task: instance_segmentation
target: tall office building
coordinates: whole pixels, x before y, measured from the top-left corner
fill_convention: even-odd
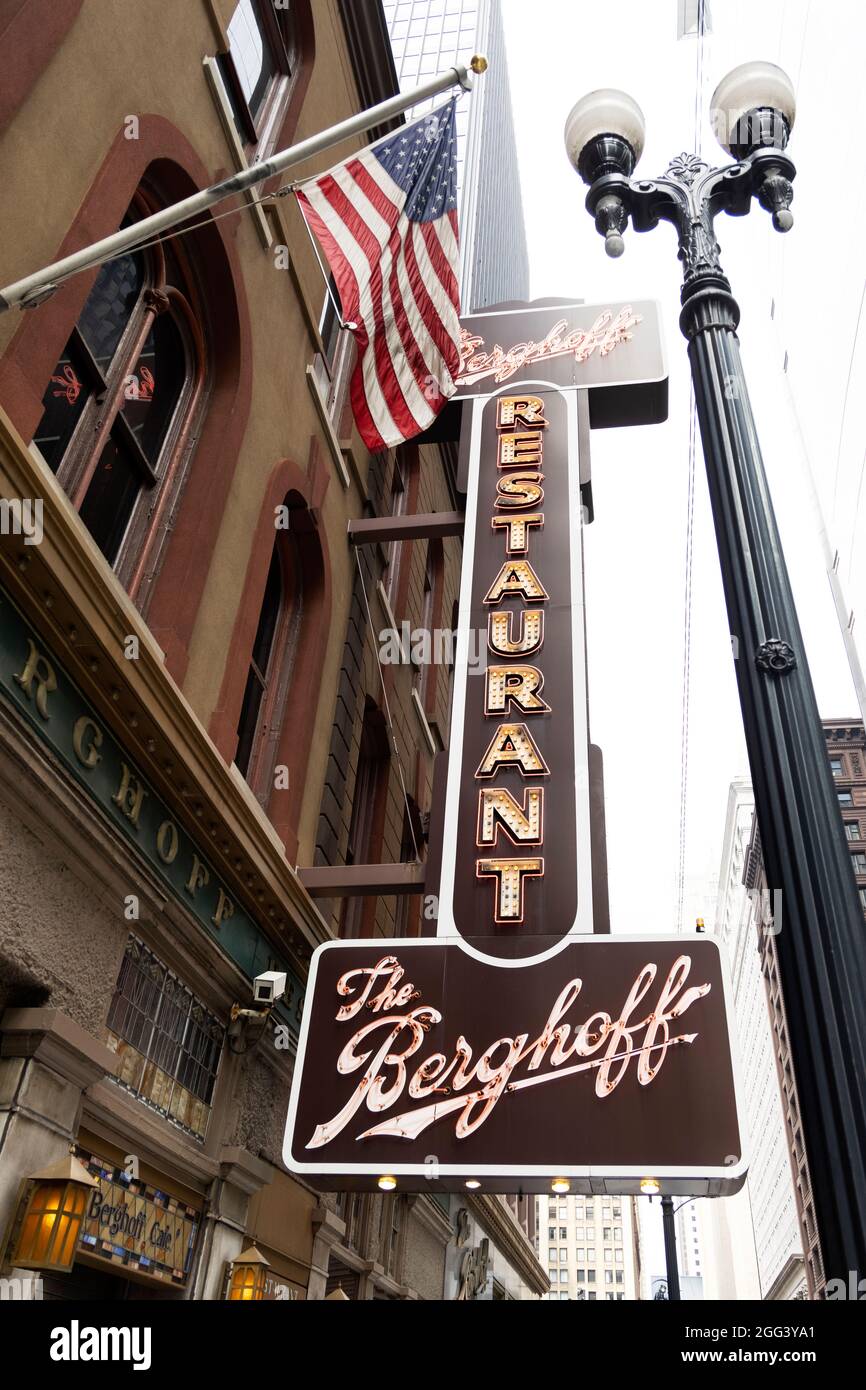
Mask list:
[[[849,845],[862,908],[866,914],[866,736],[862,720],[824,720],[825,739],[846,835]]]
[[[761,1299],[780,1300],[809,1296],[798,1188],[794,1181],[800,1165],[792,1151],[790,1105],[797,1102],[793,1092],[790,1101],[779,1085],[778,1042],[786,1037],[772,980],[764,979],[766,952],[775,943],[771,930],[772,898],[764,886],[756,828],[754,798],[750,782],[744,778],[733,781],[729,793],[715,925],[715,932],[726,945],[731,973],[743,1093],[749,1130],[750,1168],[747,1182]],[[708,1203],[704,1222],[708,1261],[715,1269],[719,1298],[747,1297],[737,1286],[744,1243],[731,1238],[728,1202]],[[722,1271],[725,1250],[728,1254],[727,1276]]]
[[[633,1198],[619,1196],[569,1197],[537,1197],[537,1236],[539,1262],[547,1267],[551,1286],[549,1300],[584,1299],[590,1301],[633,1301],[639,1297],[639,1270],[637,1224]]]
[[[698,1203],[680,1198],[675,1204],[676,1210],[675,1224],[676,1230],[678,1262],[680,1274],[688,1278],[697,1280],[703,1278],[705,1267],[701,1238],[698,1208]]]
[[[458,99],[457,114],[459,223],[462,261],[461,301],[464,314],[501,301],[529,299],[529,270],[505,44],[499,0],[384,0],[384,9],[401,90],[412,87],[476,53],[483,53],[490,63],[487,72],[476,80],[472,92]],[[406,117],[419,114],[432,103],[424,103]]]

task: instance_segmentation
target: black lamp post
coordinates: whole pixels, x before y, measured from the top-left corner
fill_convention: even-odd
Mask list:
[[[638,232],[669,221],[676,230],[684,273],[680,322],[688,347],[731,633],[738,638],[736,672],[768,883],[781,891],[781,915],[774,924],[786,1016],[826,1277],[847,1280],[849,1271],[866,1272],[866,930],[757,437],[736,335],[740,312],[720,263],[713,222],[719,212],[746,215],[755,197],[780,232],[790,230],[793,168],[785,150],[796,108],[789,78],[774,65],[755,62],[736,69],[717,87],[712,103],[716,134],[733,161],[713,170],[695,156],[681,154],[658,180],[631,178],[643,145],[644,123],[639,107],[621,91],[589,93],[571,112],[565,129],[569,157],[589,187],[586,203],[610,255],[620,256],[629,218]]]
[[[667,1281],[667,1298],[672,1301],[679,1301],[681,1297],[680,1289],[675,1227],[674,1220],[675,1214],[672,1195],[662,1195],[661,1200]]]

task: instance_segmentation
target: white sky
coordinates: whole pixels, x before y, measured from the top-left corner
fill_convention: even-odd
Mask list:
[[[673,229],[663,225],[647,236],[627,231],[625,256],[611,262],[583,205],[586,190],[565,157],[562,131],[572,103],[593,87],[618,86],[636,97],[646,116],[648,141],[638,171],[660,175],[676,153],[695,149],[696,39],[676,40],[676,0],[621,0],[615,5],[566,0],[502,0],[534,297],[563,294],[593,301],[656,298],[661,302],[670,370],[670,416],[665,425],[592,433],[592,472],[596,520],[587,532],[586,578],[591,731],[604,752],[610,898],[613,931],[671,931],[677,926],[685,534],[688,471],[689,381],[686,346],[678,327],[680,272]],[[866,250],[862,249],[863,170],[846,163],[843,188],[829,189],[822,112],[858,130],[866,9],[850,0],[819,5],[796,0],[711,0],[714,34],[704,42],[700,153],[712,163],[724,158],[705,122],[713,88],[730,67],[753,58],[775,61],[787,70],[798,92],[798,116],[789,151],[797,164],[793,230],[782,238],[756,205],[748,218],[717,221],[722,261],[742,310],[740,336],[759,433],[822,717],[855,716],[858,711],[809,500],[795,406],[849,606],[861,614],[860,660],[866,627],[866,312],[856,335],[866,282]],[[729,782],[748,769],[702,455],[697,445],[684,928],[700,914],[712,922]],[[649,1274],[665,1270],[658,1203],[641,1203],[645,1263]]]
[[[614,931],[677,929],[684,579],[688,463],[689,381],[686,346],[678,327],[680,271],[673,228],[663,224],[650,235],[626,234],[626,255],[611,262],[583,205],[586,189],[565,158],[562,126],[573,103],[592,87],[619,86],[635,96],[647,117],[647,141],[638,172],[660,174],[678,151],[695,149],[696,39],[676,40],[676,0],[622,0],[615,6],[560,0],[502,0],[534,297],[562,294],[597,301],[656,298],[661,302],[670,371],[670,416],[664,425],[592,433],[592,473],[596,520],[587,532],[586,568],[591,730],[605,757],[607,830],[612,924]],[[714,0],[714,33],[704,44],[703,114],[717,82],[733,65],[756,57],[782,63],[802,92],[790,151],[801,171],[795,186],[795,229],[782,238],[756,204],[747,219],[721,218],[717,224],[723,263],[741,307],[741,343],[758,426],[822,716],[857,715],[857,706],[808,500],[799,440],[782,365],[784,356],[834,544],[840,548],[848,605],[856,607],[866,578],[866,494],[853,536],[866,410],[866,322],[849,392],[834,523],[833,503],[839,427],[864,271],[864,254],[845,245],[857,239],[858,210],[835,191],[824,205],[819,185],[818,112],[847,89],[856,97],[858,42],[836,52],[837,39],[866,31],[858,6],[834,0],[834,25],[807,0]],[[702,455],[698,444],[695,494],[685,928],[700,914],[712,921],[728,784],[748,768]],[[713,163],[725,159],[706,125],[700,153]]]

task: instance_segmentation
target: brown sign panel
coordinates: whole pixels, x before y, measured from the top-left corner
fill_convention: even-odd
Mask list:
[[[461,318],[461,365],[454,399],[488,395],[506,388],[513,389],[525,380],[541,380],[566,388],[589,388],[590,417],[593,428],[658,422],[667,418],[667,374],[658,304],[654,301],[589,304],[551,300],[518,307],[504,307]]]
[[[526,385],[470,404],[470,482],[461,594],[437,934],[471,940],[491,955],[531,956],[570,933],[592,931],[592,882],[585,673],[578,418],[575,393]]]
[[[746,1177],[742,1127],[735,1091],[727,985],[718,943],[706,937],[624,938],[598,936],[565,942],[533,962],[487,960],[459,944],[430,939],[332,942],[313,955],[284,1148],[285,1166],[329,1189],[373,1187],[382,1175],[393,1175],[400,1190],[463,1189],[469,1180],[485,1191],[548,1191],[554,1178],[565,1178],[573,1191],[639,1192],[642,1180],[655,1179],[664,1191],[715,1194],[737,1191]]]

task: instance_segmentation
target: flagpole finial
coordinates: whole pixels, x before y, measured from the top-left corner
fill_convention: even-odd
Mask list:
[[[488,68],[488,59],[482,54],[476,54],[471,58],[469,66],[471,70],[478,75],[483,74]]]

